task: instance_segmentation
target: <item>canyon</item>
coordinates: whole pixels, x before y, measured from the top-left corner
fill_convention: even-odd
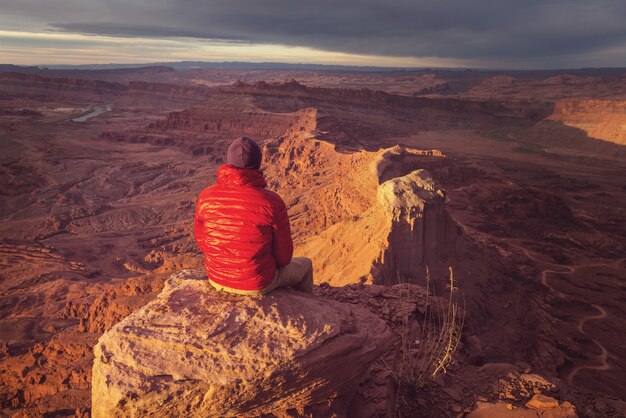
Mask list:
[[[455,416],[503,406],[498,401],[521,409],[534,396],[522,376],[532,372],[548,380],[540,389],[583,417],[626,415],[626,355],[623,329],[626,318],[626,147],[626,72],[572,74],[423,71],[414,73],[180,69],[154,68],[94,71],[15,69],[0,74],[0,137],[2,141],[0,196],[0,405],[4,416],[89,416],[94,348],[102,334],[155,300],[173,273],[200,268],[202,259],[193,239],[193,215],[198,192],[213,182],[231,140],[243,134],[263,145],[263,169],[269,188],[281,194],[287,205],[297,254],[313,259],[317,297],[361,306],[381,318],[394,333],[392,345],[398,350],[402,324],[391,315],[400,286],[407,285],[445,295],[451,269],[465,300],[465,325],[459,350],[448,374],[418,391],[404,408],[407,416]],[[370,393],[375,381],[389,379],[381,372],[359,386],[358,393],[370,400],[351,403],[355,416],[367,416],[366,407],[384,395]],[[74,120],[105,104],[109,110],[79,122]]]

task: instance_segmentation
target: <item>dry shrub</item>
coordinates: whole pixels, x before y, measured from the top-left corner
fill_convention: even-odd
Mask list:
[[[408,393],[413,393],[438,376],[446,373],[448,367],[454,360],[454,355],[459,343],[464,323],[464,299],[456,284],[452,268],[450,266],[446,296],[435,296],[431,290],[431,278],[426,268],[426,300],[417,302],[425,302],[424,316],[418,338],[410,333],[410,313],[404,312],[401,328],[401,350],[398,361],[393,368],[383,361],[384,368],[388,370],[396,383],[398,397]],[[401,296],[403,301],[414,301],[418,296],[411,293],[411,286],[405,286]]]

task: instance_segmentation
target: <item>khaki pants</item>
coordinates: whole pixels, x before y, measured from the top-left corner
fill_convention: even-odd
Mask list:
[[[218,290],[244,295],[262,295],[281,287],[289,287],[309,293],[313,293],[313,270],[312,261],[305,257],[293,257],[291,261],[288,265],[279,267],[276,272],[273,281],[263,289],[259,290],[243,290],[235,289],[220,285],[210,280],[211,285]]]

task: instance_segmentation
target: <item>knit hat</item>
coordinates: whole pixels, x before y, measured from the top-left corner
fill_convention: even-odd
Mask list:
[[[262,153],[260,148],[256,142],[248,137],[242,136],[232,142],[228,149],[227,156],[227,163],[233,166],[241,168],[254,169],[258,170],[260,168],[262,157]]]

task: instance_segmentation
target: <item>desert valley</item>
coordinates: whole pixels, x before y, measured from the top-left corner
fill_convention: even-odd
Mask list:
[[[202,257],[192,234],[197,193],[214,182],[230,141],[245,134],[264,146],[263,170],[270,189],[279,193],[287,204],[297,254],[313,259],[316,287],[313,299],[293,294],[299,305],[344,312],[341,321],[329,314],[328,324],[366,318],[353,327],[370,327],[373,362],[354,385],[355,395],[319,410],[319,400],[290,405],[288,397],[249,407],[250,415],[303,416],[491,416],[626,417],[626,116],[626,69],[554,71],[511,71],[431,70],[366,72],[349,70],[174,68],[163,66],[102,70],[58,70],[0,65],[0,407],[0,416],[107,416],[93,409],[92,384],[111,385],[100,373],[111,365],[93,353],[99,337],[140,308],[173,293],[171,276],[202,278]],[[402,347],[407,317],[415,330],[423,326],[425,287],[445,298],[451,268],[463,300],[464,324],[458,348],[447,371],[417,390],[406,392],[393,383],[395,362]],[[147,412],[176,411],[171,396]],[[349,366],[338,360],[328,385]],[[147,390],[164,394],[172,382]],[[132,396],[116,407],[131,408]],[[405,289],[415,290],[409,300],[402,296]]]

